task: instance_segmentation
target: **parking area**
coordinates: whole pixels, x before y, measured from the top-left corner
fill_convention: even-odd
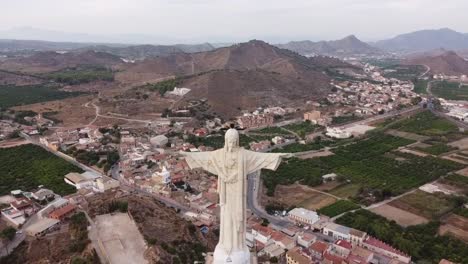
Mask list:
[[[98,215],[95,222],[96,226],[99,246],[110,264],[122,264],[133,263],[138,264],[149,263],[144,257],[144,253],[147,247],[142,236],[133,220],[125,213],[117,213],[113,214]]]

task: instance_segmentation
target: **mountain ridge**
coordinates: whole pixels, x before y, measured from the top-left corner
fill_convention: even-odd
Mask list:
[[[439,29],[433,29],[421,30],[398,35],[392,38],[375,42],[373,45],[384,50],[396,52],[402,52],[406,53],[426,51],[442,48],[452,50],[468,49],[468,34],[458,32],[448,28],[443,28]]]
[[[333,56],[338,55],[366,54],[379,54],[384,53],[377,48],[376,48],[360,40],[354,35],[350,35],[338,40],[324,41],[314,42],[309,40],[299,41],[295,41],[289,42],[285,44],[277,44],[278,47],[288,49],[297,52],[302,55],[329,55]]]

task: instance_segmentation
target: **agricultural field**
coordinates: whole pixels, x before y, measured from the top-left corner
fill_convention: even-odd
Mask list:
[[[361,207],[360,206],[348,200],[340,200],[328,206],[322,208],[318,210],[318,213],[323,214],[330,217],[333,217],[349,211],[358,209]]]
[[[65,99],[66,98],[78,96],[84,94],[80,92],[67,92],[59,90],[59,87],[51,85],[46,85],[42,84],[40,85],[17,86],[9,85],[0,85],[0,108],[7,108],[15,106],[32,104],[42,102]]]
[[[330,145],[332,143],[329,141],[321,141],[319,142],[314,142],[303,144],[297,143],[293,143],[273,150],[272,152],[277,153],[293,153],[309,151],[314,150],[318,150]]]
[[[418,77],[427,70],[426,69],[425,67],[421,65],[388,65],[390,66],[384,67],[384,70],[390,71],[392,72],[387,72],[383,75],[387,78],[393,78],[401,80],[412,80]]]
[[[284,208],[289,208],[302,207],[311,210],[316,210],[334,203],[338,200],[329,195],[321,193],[307,186],[296,184],[290,185],[281,185],[276,188],[274,197],[275,198],[263,195],[262,198],[262,204],[271,205],[271,204],[280,205]]]
[[[280,127],[274,126],[269,126],[271,127],[266,127],[261,129],[255,130],[251,130],[250,133],[255,134],[263,134],[275,136],[278,135],[290,135],[292,134],[288,131]]]
[[[428,224],[429,220],[423,217],[387,204],[385,204],[374,208],[370,209],[370,211],[383,217],[391,221],[395,221],[399,225],[405,227],[423,224]]]
[[[347,115],[345,116],[341,116],[333,117],[332,120],[332,124],[337,125],[348,123],[361,120],[364,118],[354,115]]]
[[[304,121],[304,122],[292,124],[284,126],[285,129],[292,131],[299,135],[303,139],[306,135],[311,133],[317,130],[320,126],[314,124],[309,121]]]
[[[441,194],[430,194],[426,192],[418,190],[412,193],[406,195],[400,198],[389,203],[390,205],[426,218],[431,219],[437,220],[441,216],[452,210],[456,207],[456,203],[451,197]]]
[[[449,146],[446,144],[440,143],[436,143],[436,144],[423,148],[416,148],[417,150],[430,154],[435,155],[437,156],[442,154],[454,150],[456,150],[456,148]]]
[[[443,225],[440,226],[439,230],[439,234],[444,235],[449,235],[453,237],[461,240],[465,242],[466,243],[468,243],[468,218],[461,216],[457,214],[451,214],[443,220]]]
[[[419,94],[427,94],[427,88],[428,82],[427,80],[423,80],[417,79],[418,80],[414,81],[414,92],[418,93]]]
[[[29,144],[10,148],[4,148],[0,149],[0,195],[8,194],[11,190],[20,189],[25,191],[33,189],[40,185],[44,185],[44,187],[52,190],[56,193],[62,195],[70,194],[75,192],[75,188],[64,181],[63,179],[66,174],[70,172],[83,172],[81,169],[37,146]]]
[[[438,263],[442,259],[446,259],[458,263],[468,263],[468,245],[457,239],[447,236],[437,236],[439,226],[439,222],[431,222],[427,224],[407,227],[405,229],[394,222],[366,210],[360,210],[353,213],[348,213],[337,219],[336,223],[364,231],[373,236],[412,256],[412,260],[418,263]]]
[[[87,83],[95,81],[114,81],[114,75],[112,71],[108,69],[101,67],[78,67],[76,68],[70,68],[51,73],[44,74],[43,77],[52,80],[56,82],[70,85],[74,85]]]
[[[366,191],[378,200],[382,199],[386,196],[399,194],[433,180],[452,171],[461,169],[462,165],[446,160],[430,157],[424,158],[415,156],[410,154],[398,153],[401,161],[385,156],[386,153],[414,142],[410,140],[379,133],[375,133],[368,138],[360,140],[355,143],[340,147],[334,150],[335,155],[303,160],[292,158],[282,163],[276,171],[266,171],[262,173],[263,179],[269,195],[273,195],[276,185],[280,184],[287,185],[297,181],[304,185],[317,186],[322,183],[321,176],[328,173],[336,173],[341,176],[339,180],[346,180],[361,187],[362,191]],[[361,196],[358,200],[367,199]]]
[[[436,82],[433,82],[431,86],[431,91],[435,96],[449,100],[468,100],[468,86],[466,85],[462,85],[459,83],[444,81],[440,81]]]
[[[458,132],[457,126],[445,119],[437,117],[429,111],[425,111],[417,114],[409,118],[400,121],[392,125],[390,128],[402,131],[428,136],[438,136],[445,135],[451,133]]]
[[[346,199],[354,197],[359,193],[359,188],[360,190],[361,186],[357,184],[343,184],[345,185],[341,185],[331,190],[329,193],[342,198],[345,199]]]
[[[468,177],[466,176],[461,175],[457,174],[452,174],[448,175],[439,181],[443,184],[445,184],[461,189],[465,191],[462,194],[468,195]]]

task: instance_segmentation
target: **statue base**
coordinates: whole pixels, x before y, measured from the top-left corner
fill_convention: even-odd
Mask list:
[[[248,249],[246,247],[244,250],[240,251],[234,251],[232,252],[228,255],[223,248],[218,245],[215,249],[213,256],[213,264],[251,264],[251,255]]]

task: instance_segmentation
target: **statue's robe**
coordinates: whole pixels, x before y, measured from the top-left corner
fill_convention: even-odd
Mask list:
[[[229,254],[233,251],[241,250],[246,250],[245,237],[246,229],[246,217],[247,175],[261,169],[265,169],[276,170],[281,161],[282,153],[260,153],[247,150],[243,148],[237,148],[233,153],[237,153],[237,159],[236,166],[232,166],[232,159],[227,160],[228,155],[226,149],[220,149],[208,152],[188,153],[183,153],[190,168],[202,168],[207,171],[218,176],[218,190],[220,198],[219,202],[221,206],[220,211],[220,238],[218,246],[222,246],[226,253]],[[235,182],[231,182],[234,177]]]

